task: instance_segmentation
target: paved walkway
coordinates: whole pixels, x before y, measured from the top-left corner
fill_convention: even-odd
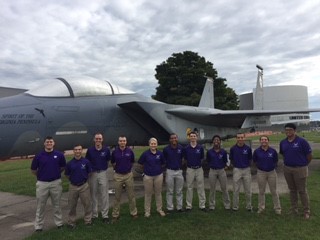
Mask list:
[[[33,221],[34,221],[36,209],[36,201],[35,197],[16,195],[10,193],[0,192],[0,240],[16,240],[23,239],[31,235],[34,231]],[[55,227],[53,220],[53,215],[50,200],[48,200],[46,211],[45,223],[44,230],[46,230]],[[279,193],[287,193],[288,191],[280,165],[278,176],[278,185]],[[137,197],[143,197],[144,195],[143,184],[141,179],[135,180],[135,192]],[[63,212],[64,219],[65,221],[68,214],[67,199],[68,194],[64,192],[61,203]],[[256,181],[256,175],[253,175],[252,180],[252,189],[253,193],[257,193],[258,189]],[[320,160],[311,162],[310,167],[312,169],[320,167]],[[79,217],[82,218],[83,214],[82,206],[79,202],[77,212]],[[112,176],[113,172],[111,168],[108,172],[111,189],[113,186]],[[228,188],[231,193],[232,190],[232,181],[231,176],[228,176]],[[209,189],[208,179],[205,177],[205,187]],[[113,195],[110,193],[110,204],[112,207],[113,201]],[[127,200],[127,195],[123,193],[123,202]],[[141,212],[144,209],[137,209]],[[108,215],[112,215],[110,211]]]

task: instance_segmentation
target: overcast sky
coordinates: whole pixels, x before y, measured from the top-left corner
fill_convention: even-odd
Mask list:
[[[59,77],[88,75],[94,77],[108,80],[114,83],[145,95],[155,94],[155,89],[158,84],[154,76],[156,66],[169,58],[172,54],[189,50],[196,52],[212,63],[218,72],[218,76],[227,79],[227,84],[239,94],[251,91],[255,86],[257,75],[256,63],[264,68],[264,86],[294,84],[308,86],[310,107],[320,107],[320,4],[318,0],[257,0],[253,1],[241,0],[161,0],[157,1],[143,0],[117,0],[113,1],[91,0],[48,0],[44,1],[34,0],[0,0],[0,86],[30,88],[44,79]],[[320,120],[320,113],[311,116]]]

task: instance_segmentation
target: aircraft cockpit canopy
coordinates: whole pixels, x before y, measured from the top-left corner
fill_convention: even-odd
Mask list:
[[[91,77],[81,77],[79,78],[58,78],[54,79],[46,80],[39,86],[26,92],[28,94],[39,97],[73,97],[96,96],[110,95],[123,94],[133,94],[134,92],[118,86],[109,82],[110,81],[96,79]]]

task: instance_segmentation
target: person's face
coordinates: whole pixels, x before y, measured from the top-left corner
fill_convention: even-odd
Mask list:
[[[294,136],[296,132],[295,131],[293,128],[285,128],[285,133],[288,138],[289,136],[289,138]]]
[[[236,138],[237,142],[237,144],[241,146],[244,145],[245,139],[245,135],[243,134],[237,134]]]
[[[266,147],[270,146],[269,145],[269,141],[267,137],[262,137],[261,136],[260,141],[261,146]]]
[[[95,147],[96,146],[101,146],[103,141],[103,138],[101,134],[96,134],[94,138]]]
[[[195,134],[190,134],[189,136],[190,142],[196,142],[197,140],[197,135]]]
[[[169,139],[170,144],[173,145],[177,145],[178,143],[178,139],[177,135],[171,135]]]
[[[216,136],[213,140],[213,146],[216,148],[220,148],[221,142],[219,138],[217,137]]]
[[[76,148],[75,146],[73,150],[74,154],[74,155],[76,159],[80,159],[82,155],[82,149],[83,151],[82,146],[76,146]]]
[[[49,151],[48,152],[52,151],[55,144],[53,139],[46,139],[44,143],[44,144],[45,151]]]
[[[119,147],[121,148],[125,148],[127,143],[126,137],[119,137],[118,142]]]
[[[156,150],[158,145],[157,141],[153,140],[151,140],[149,144],[150,150]]]

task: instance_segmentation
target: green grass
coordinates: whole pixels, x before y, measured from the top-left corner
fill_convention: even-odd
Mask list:
[[[320,170],[316,170],[308,179],[308,186],[312,210],[313,215],[309,221],[303,220],[302,216],[294,216],[283,214],[280,216],[275,215],[272,209],[272,200],[270,195],[267,195],[266,201],[267,207],[266,212],[261,215],[254,213],[247,212],[244,208],[244,195],[240,194],[240,210],[237,212],[228,211],[224,210],[222,204],[221,193],[217,193],[217,208],[214,212],[204,213],[200,211],[195,207],[191,213],[174,213],[162,218],[155,213],[155,202],[152,203],[152,216],[148,219],[142,217],[143,211],[143,199],[137,199],[137,205],[140,216],[137,220],[132,220],[129,215],[128,204],[123,204],[121,208],[121,218],[116,224],[108,225],[104,225],[99,221],[95,222],[93,226],[89,227],[84,226],[82,219],[78,223],[76,230],[71,230],[66,227],[62,230],[53,229],[39,234],[34,234],[26,239],[78,239],[111,239],[115,240],[120,239],[128,239],[132,240],[145,239],[181,239],[185,240],[198,239],[206,240],[217,239],[232,239],[243,240],[257,239],[262,240],[277,239],[284,240],[319,239],[319,235],[316,232],[320,222],[318,216],[320,209],[319,198],[320,200],[319,181]],[[285,213],[289,208],[289,200],[288,193],[280,196],[282,208]],[[253,205],[257,207],[257,195],[253,194]],[[197,206],[197,194],[194,192],[194,198],[193,205]]]

